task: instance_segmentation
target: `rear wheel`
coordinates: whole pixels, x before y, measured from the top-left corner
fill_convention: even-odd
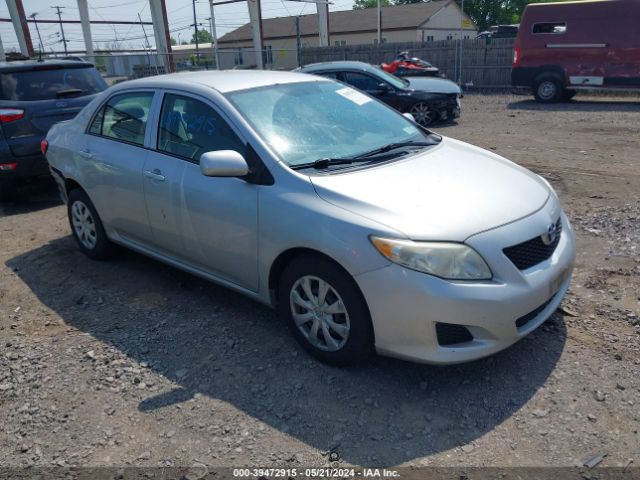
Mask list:
[[[428,127],[435,123],[439,117],[438,113],[431,108],[427,103],[423,102],[419,102],[414,104],[409,111],[412,115],[417,123],[424,127]]]
[[[81,251],[89,257],[95,260],[101,260],[106,258],[112,253],[113,245],[107,237],[100,219],[94,206],[86,193],[79,189],[75,189],[69,194],[68,203],[68,215],[72,233]]]
[[[552,103],[560,101],[562,97],[564,88],[563,83],[558,75],[548,73],[544,73],[535,78],[533,92],[535,97],[538,102],[545,103]]]
[[[329,260],[320,257],[310,255],[296,258],[285,268],[280,281],[278,301],[279,314],[287,323],[296,340],[311,354],[325,363],[340,366],[352,364],[363,360],[370,356],[373,351],[373,333],[369,313],[364,299],[354,281],[349,274]]]

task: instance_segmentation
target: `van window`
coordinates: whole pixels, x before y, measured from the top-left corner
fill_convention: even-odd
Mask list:
[[[545,22],[543,23],[535,23],[533,26],[533,34],[564,34],[567,28],[566,26],[566,22]]]

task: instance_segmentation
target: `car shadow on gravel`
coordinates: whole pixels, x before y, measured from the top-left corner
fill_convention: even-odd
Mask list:
[[[71,237],[65,237],[6,261],[8,265],[45,305],[55,311],[65,323],[118,350],[180,386],[151,393],[136,406],[142,412],[153,412],[189,400],[197,393],[217,399],[321,451],[336,450],[346,462],[361,465],[391,466],[473,442],[520,410],[547,380],[562,353],[566,338],[565,324],[558,313],[532,335],[498,355],[468,364],[443,367],[429,366],[376,357],[364,365],[343,370],[326,366],[306,356],[271,310],[233,292],[124,249],[110,262],[93,262],[79,253]],[[215,410],[200,413],[202,421],[215,423]],[[129,394],[120,401],[134,401]],[[182,425],[172,425],[178,431]]]
[[[578,98],[574,100],[564,102],[549,104],[543,104],[531,99],[514,101],[507,104],[507,109],[512,110],[542,111],[555,112],[636,112],[640,111],[640,98],[621,98],[618,100],[605,99],[599,100],[584,100]]]
[[[0,218],[2,217],[32,212],[56,206],[62,204],[55,182],[52,178],[45,178],[31,181],[17,186],[13,188],[7,199],[0,199]]]

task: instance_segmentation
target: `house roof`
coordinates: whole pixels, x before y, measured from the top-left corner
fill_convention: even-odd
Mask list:
[[[432,0],[432,1],[413,4],[383,7],[381,13],[383,30],[402,29],[411,29],[416,28],[426,22],[438,11],[454,0]],[[351,33],[376,30],[377,20],[375,7],[366,9],[329,12],[329,27],[331,34]],[[263,36],[263,40],[292,37],[296,36],[295,16],[262,19]],[[226,34],[219,39],[219,43],[226,43],[252,40],[251,25],[248,23]],[[317,14],[300,16],[300,29],[303,36],[319,35]]]

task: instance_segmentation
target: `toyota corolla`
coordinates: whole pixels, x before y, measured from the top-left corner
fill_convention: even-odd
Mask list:
[[[114,253],[116,243],[242,293],[276,309],[302,347],[323,361],[341,366],[365,359],[373,352],[426,363],[455,363],[476,359],[502,350],[532,332],[557,309],[569,285],[575,254],[575,235],[551,186],[543,178],[491,152],[431,132],[387,106],[344,84],[315,76],[285,72],[230,71],[175,74],[121,83],[100,94],[73,120],[56,124],[41,144],[67,205],[71,230],[80,250],[92,259],[103,259]]]

